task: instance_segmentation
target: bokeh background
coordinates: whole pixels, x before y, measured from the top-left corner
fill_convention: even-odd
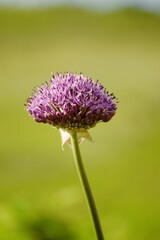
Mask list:
[[[52,73],[70,71],[83,74],[101,82],[107,89],[118,97],[119,101],[117,113],[111,122],[105,124],[101,123],[89,131],[95,143],[85,141],[81,146],[83,159],[90,183],[96,202],[106,239],[111,240],[160,240],[160,176],[159,171],[160,149],[160,18],[158,1],[138,1],[134,4],[126,1],[108,1],[111,5],[107,5],[107,1],[86,1],[86,6],[84,1],[58,1],[49,1],[44,4],[45,1],[39,1],[39,5],[34,1],[10,1],[0,1],[0,7],[0,113],[0,131],[1,135],[0,154],[0,240],[67,240],[94,239],[94,234],[85,201],[76,171],[71,151],[67,145],[62,152],[60,133],[49,125],[35,123],[24,109],[24,103],[31,94],[33,87],[49,80]]]

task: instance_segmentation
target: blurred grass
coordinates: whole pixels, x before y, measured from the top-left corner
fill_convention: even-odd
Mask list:
[[[74,165],[70,149],[66,145],[64,153],[62,150],[59,133],[50,126],[35,123],[24,110],[24,103],[31,93],[31,89],[49,79],[51,72],[64,71],[82,72],[86,75],[100,80],[109,90],[114,92],[120,101],[116,115],[109,124],[100,124],[90,132],[95,142],[94,144],[86,142],[81,146],[84,162],[102,221],[104,232],[107,238],[111,240],[156,240],[160,238],[159,224],[160,220],[159,165],[160,154],[159,150],[160,120],[160,93],[160,15],[147,13],[132,9],[108,13],[96,13],[78,9],[66,8],[35,10],[0,9],[0,49],[1,89],[0,100],[1,122],[0,127],[1,137],[0,160],[0,220],[2,224],[0,230],[0,237],[7,240],[18,239],[31,239],[24,233],[18,237],[17,229],[14,225],[18,224],[16,206],[22,206],[22,213],[27,208],[29,213],[36,211],[42,211],[57,214],[72,227],[77,234],[77,239],[92,239],[92,228]],[[8,232],[15,233],[8,236]]]

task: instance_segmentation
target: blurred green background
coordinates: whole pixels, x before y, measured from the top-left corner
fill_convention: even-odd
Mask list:
[[[48,125],[35,123],[24,109],[24,103],[31,94],[33,87],[49,80],[52,73],[70,71],[83,74],[101,82],[110,92],[114,92],[119,101],[117,113],[111,122],[98,125],[90,131],[95,143],[85,142],[81,145],[81,149],[84,163],[96,202],[106,239],[111,240],[160,240],[160,192],[159,188],[160,180],[159,167],[160,153],[159,149],[160,135],[160,14],[147,13],[134,9],[128,9],[106,13],[89,11],[76,8],[63,8],[19,10],[0,8],[0,73],[1,77],[0,102],[1,121],[0,128],[1,137],[0,158],[0,240],[31,240],[94,239],[94,234],[85,201],[76,171],[71,151],[67,145],[62,152],[59,132]]]

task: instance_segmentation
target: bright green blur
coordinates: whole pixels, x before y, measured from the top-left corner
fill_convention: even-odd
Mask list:
[[[1,136],[0,159],[0,240],[53,240],[72,239],[72,233],[74,240],[87,240],[94,239],[94,234],[83,194],[76,171],[70,148],[66,146],[63,152],[59,132],[48,125],[35,123],[24,109],[24,103],[31,94],[33,87],[49,80],[52,73],[68,71],[81,72],[85,75],[100,80],[107,89],[118,97],[119,101],[117,113],[109,123],[101,123],[89,131],[95,143],[84,142],[81,146],[83,160],[100,216],[104,233],[107,240],[160,240],[160,176],[159,171],[160,147],[160,15],[156,15],[130,10],[105,14],[72,9],[28,10],[1,10],[0,15],[0,113],[0,130]],[[66,225],[63,230],[56,230],[67,235],[53,238],[52,228],[55,218]]]

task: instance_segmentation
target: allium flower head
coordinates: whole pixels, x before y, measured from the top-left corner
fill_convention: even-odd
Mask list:
[[[72,131],[76,130],[78,132],[94,127],[98,122],[107,122],[112,118],[116,111],[116,100],[114,95],[108,93],[101,84],[98,83],[98,81],[94,82],[91,78],[86,77],[81,74],[80,75],[71,73],[60,74],[56,73],[58,74],[52,76],[49,83],[47,82],[43,85],[39,87],[35,88],[33,95],[29,98],[27,100],[26,108],[30,115],[33,117],[35,121],[50,124],[57,128],[62,129],[66,131]]]

